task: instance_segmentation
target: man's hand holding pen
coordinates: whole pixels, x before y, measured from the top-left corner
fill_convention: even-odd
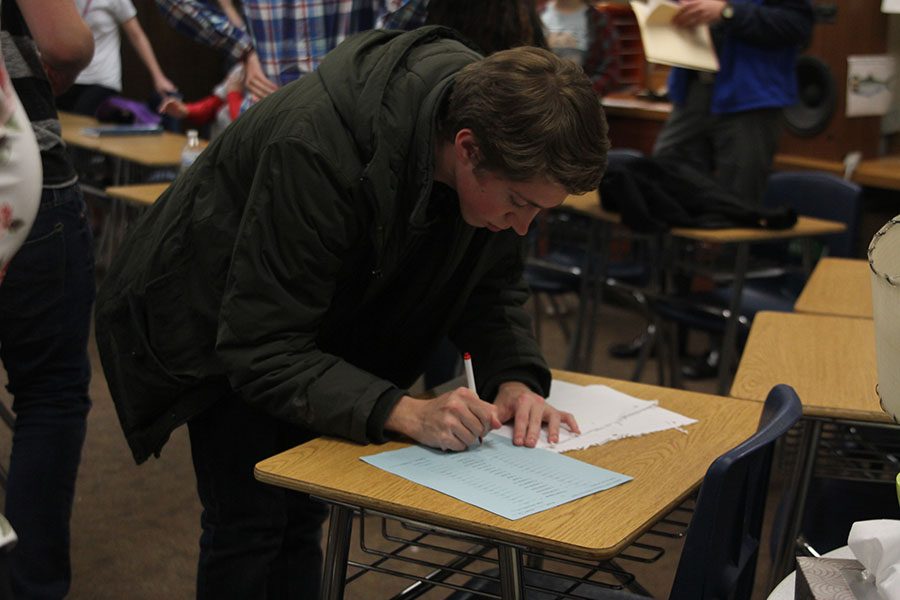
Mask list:
[[[480,439],[492,430],[500,427],[501,423],[496,416],[494,406],[479,399],[476,393],[464,387],[460,387],[431,400],[425,400],[404,396],[398,401],[385,424],[385,428],[405,435],[424,445],[445,450],[461,451],[478,444]]]
[[[560,411],[546,403],[545,399],[520,382],[506,382],[501,384],[493,404],[482,401],[477,394],[471,356],[466,352],[464,360],[468,388],[460,387],[431,400],[421,400],[405,395],[398,401],[385,424],[385,428],[405,435],[424,445],[445,450],[461,451],[482,442],[483,437],[509,420],[513,420],[513,445],[534,447],[538,442],[543,424],[547,423],[549,443],[558,443],[560,425],[564,423],[571,432],[580,433],[576,420],[571,413]]]

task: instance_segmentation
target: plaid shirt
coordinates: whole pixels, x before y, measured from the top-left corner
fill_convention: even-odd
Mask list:
[[[242,4],[248,32],[233,26],[219,10],[200,0],[155,0],[168,21],[175,29],[204,44],[228,53],[239,61],[251,48],[255,48],[264,72],[269,79],[279,85],[283,85],[316,68],[323,57],[349,35],[373,28],[377,20],[385,27],[403,29],[412,28],[424,22],[424,10],[428,0],[244,0]]]

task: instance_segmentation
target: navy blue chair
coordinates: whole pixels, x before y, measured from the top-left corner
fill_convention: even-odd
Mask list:
[[[747,600],[751,598],[755,569],[759,552],[762,526],[774,443],[802,417],[801,403],[794,390],[786,385],[777,385],[770,391],[765,402],[757,430],[750,438],[714,461],[705,475],[685,539],[669,600]],[[548,600],[563,591],[589,599],[618,600],[645,600],[646,596],[585,584],[570,590],[573,581],[544,572],[525,569],[525,587],[543,588],[526,590],[527,600]],[[470,581],[472,592],[454,592],[447,600],[467,600],[477,598],[482,594],[499,594],[499,585],[493,580],[477,578]]]
[[[800,215],[842,222],[847,226],[843,233],[817,237],[817,254],[838,257],[852,257],[855,253],[862,198],[862,187],[825,172],[777,172],[770,176],[763,204],[770,207],[790,206]],[[757,271],[751,269],[742,288],[738,338],[745,339],[755,314],[761,310],[790,312],[806,281],[810,265],[804,265],[794,242],[758,244],[750,252],[757,262],[768,266]],[[660,320],[685,329],[702,331],[717,336],[724,332],[733,293],[729,278],[723,278],[719,286],[707,292],[666,295],[651,300],[651,309]],[[677,357],[671,363],[671,385],[680,386],[680,364],[677,358],[678,350],[676,345],[665,349],[667,355]],[[667,346],[676,336],[671,334],[653,341]],[[639,368],[635,373],[635,381],[641,377]]]

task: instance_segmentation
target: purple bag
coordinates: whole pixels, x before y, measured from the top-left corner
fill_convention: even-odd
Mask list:
[[[133,124],[148,125],[158,125],[161,120],[161,116],[152,110],[144,103],[119,96],[111,96],[103,101],[97,108],[95,115],[98,120],[105,123]]]

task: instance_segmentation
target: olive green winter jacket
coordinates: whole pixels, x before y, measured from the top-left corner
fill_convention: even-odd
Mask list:
[[[124,432],[138,463],[159,452],[172,430],[231,391],[273,415],[318,433],[340,436],[361,442],[383,440],[383,424],[391,408],[420,373],[431,348],[444,334],[473,355],[480,396],[491,399],[502,381],[519,380],[546,395],[551,377],[531,332],[529,316],[522,306],[528,293],[521,279],[523,243],[511,230],[495,233],[467,226],[461,218],[455,192],[432,179],[435,120],[458,69],[481,58],[446,29],[430,27],[407,33],[373,31],[350,38],[325,58],[319,69],[258,103],[215,140],[130,231],[98,294],[96,328],[102,362]]]

